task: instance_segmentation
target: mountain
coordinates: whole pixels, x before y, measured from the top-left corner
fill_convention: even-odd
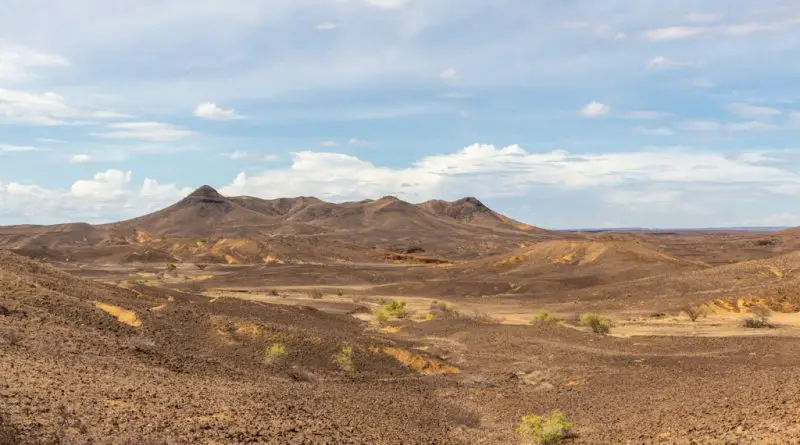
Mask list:
[[[116,233],[135,232],[143,232],[151,236],[186,238],[200,238],[212,236],[220,236],[245,235],[261,227],[273,224],[277,221],[269,215],[248,208],[219,194],[214,188],[204,185],[173,205],[147,215],[101,227],[112,228]]]
[[[319,261],[438,261],[444,258],[463,259],[504,253],[532,241],[539,240],[549,232],[517,222],[493,211],[474,198],[465,198],[454,202],[436,201],[415,205],[392,196],[354,202],[332,203],[312,197],[281,198],[269,200],[246,196],[226,197],[205,184],[173,205],[143,216],[119,222],[94,226],[82,223],[51,226],[20,226],[0,228],[0,248],[14,249],[29,256],[60,261],[76,260],[143,261],[192,261],[233,263]]]
[[[520,230],[530,232],[543,232],[544,230],[512,219],[498,213],[490,209],[477,199],[473,197],[467,197],[455,201],[431,200],[418,205],[419,207],[428,211],[438,216],[449,218],[465,224],[496,229],[501,229]]]

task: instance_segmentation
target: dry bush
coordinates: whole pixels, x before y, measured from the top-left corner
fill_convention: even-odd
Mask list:
[[[271,296],[279,296],[279,293],[277,289],[273,289],[269,292]]]
[[[201,271],[203,271],[209,266],[206,264],[195,264],[195,267]]]
[[[694,322],[699,318],[705,315],[705,310],[702,306],[696,305],[686,305],[682,310],[682,312],[686,313],[690,320]]]
[[[324,296],[323,292],[320,289],[314,288],[310,290],[309,289],[308,294],[307,294],[309,298],[314,299],[322,299]]]
[[[443,318],[455,318],[460,316],[460,313],[455,305],[449,305],[445,302],[433,301],[430,307],[430,311],[435,317],[437,316]]]
[[[478,323],[487,324],[496,324],[501,322],[501,320],[485,312],[475,311],[469,318],[474,321]]]
[[[172,263],[167,263],[165,267],[165,271],[168,273],[172,273],[176,271],[177,269],[177,268],[176,264]]]
[[[767,315],[757,315],[753,317],[744,320],[743,325],[746,328],[758,329],[769,328],[775,328],[776,326],[770,323]]]

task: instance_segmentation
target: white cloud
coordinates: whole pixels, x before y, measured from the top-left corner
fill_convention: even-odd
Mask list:
[[[316,29],[320,31],[328,31],[333,30],[338,28],[340,26],[336,23],[330,22],[324,22],[317,25]]]
[[[711,132],[724,130],[731,131],[774,131],[781,130],[782,126],[757,121],[731,122],[724,123],[708,120],[690,120],[685,121],[681,124],[682,128],[689,131],[704,132]]]
[[[92,160],[91,156],[86,154],[76,154],[72,156],[71,156],[69,160],[70,164],[85,164],[91,162]]]
[[[696,205],[675,202],[679,191],[687,196],[690,191],[704,188],[744,187],[748,190],[787,194],[800,192],[800,176],[783,164],[755,162],[762,157],[757,152],[744,152],[738,157],[697,149],[652,147],[642,151],[574,154],[563,151],[531,152],[517,145],[502,147],[475,144],[452,153],[424,157],[407,166],[391,167],[380,165],[347,154],[304,151],[292,154],[292,163],[287,167],[269,168],[257,174],[239,173],[230,185],[221,188],[222,193],[232,195],[251,195],[269,198],[290,196],[315,195],[334,201],[356,200],[392,194],[414,202],[435,198],[450,199],[472,194],[484,197],[521,197],[544,190],[592,191],[607,204],[657,202],[664,203],[663,208],[692,212],[698,210]],[[77,180],[68,191],[47,189],[31,184],[7,183],[0,185],[0,218],[23,218],[25,222],[57,221],[85,219],[108,221],[138,215],[170,204],[187,193],[189,189],[145,178],[140,190],[133,186],[131,171],[108,170],[97,174],[91,179]]]
[[[361,140],[357,138],[353,137],[352,137],[348,140],[348,144],[351,145],[364,145],[370,143],[367,141]]]
[[[0,153],[13,153],[32,152],[36,152],[45,151],[45,149],[37,147],[31,146],[24,146],[4,144],[0,144]]]
[[[169,202],[178,200],[191,193],[192,189],[188,187],[180,188],[172,184],[160,184],[155,179],[145,178],[139,192],[139,196],[145,198],[156,198],[161,202]],[[151,210],[158,207],[149,206]]]
[[[647,64],[647,68],[651,70],[668,69],[674,69],[688,66],[689,64],[687,63],[671,60],[663,56],[656,56],[650,60]]]
[[[778,125],[756,121],[748,121],[746,122],[742,122],[732,123],[726,124],[725,128],[732,131],[777,131],[782,129],[782,127]]]
[[[195,109],[193,113],[194,116],[210,120],[235,120],[246,119],[246,116],[240,115],[233,109],[225,109],[218,106],[214,103],[206,102],[198,105]]]
[[[715,121],[703,120],[689,120],[682,123],[682,128],[689,131],[696,131],[700,132],[705,131],[717,131],[723,128],[723,125]]]
[[[132,172],[128,171],[108,170],[94,175],[93,179],[76,181],[68,190],[49,189],[33,184],[24,184],[13,182],[4,183],[0,180],[0,219],[7,218],[20,223],[59,223],[77,221],[98,222],[109,222],[137,216],[167,206],[191,192],[190,188],[180,188],[170,184],[161,184],[149,178],[145,178],[141,188],[131,187]]]
[[[675,40],[684,39],[698,36],[709,33],[709,28],[680,26],[673,26],[671,27],[661,28],[649,30],[644,33],[643,37],[648,40],[658,41]]]
[[[747,22],[738,24],[734,24],[710,26],[675,26],[653,29],[645,31],[642,35],[646,40],[661,41],[678,40],[702,36],[724,36],[741,37],[759,33],[781,32],[800,27],[800,19],[796,18],[791,18],[787,19],[765,22]]]
[[[0,122],[19,124],[43,126],[55,126],[79,124],[86,123],[74,120],[80,118],[103,119],[111,119],[130,118],[130,115],[111,111],[86,109],[70,105],[64,96],[54,92],[35,93],[26,91],[12,90],[0,88]]]
[[[259,162],[275,161],[279,159],[278,155],[272,154],[268,154],[264,155],[256,153],[252,153],[245,151],[235,151],[227,154],[227,156],[232,160],[248,160],[252,161]]]
[[[64,141],[58,139],[50,138],[45,138],[42,137],[34,139],[38,142],[40,143],[59,144],[64,143]]]
[[[603,25],[599,25],[595,27],[594,32],[598,37],[605,39],[609,39],[622,40],[626,38],[626,34],[623,32],[615,30],[612,26],[605,24]]]
[[[580,114],[586,117],[601,117],[609,115],[611,111],[611,106],[594,101],[584,106],[580,111]]]
[[[690,13],[685,16],[685,21],[689,22],[700,23],[712,23],[720,21],[722,18],[722,14],[708,13]]]
[[[110,131],[95,133],[91,133],[93,136],[110,139],[131,139],[159,142],[178,141],[194,134],[193,132],[173,124],[156,122],[126,122],[109,124],[104,127]]]
[[[740,183],[769,185],[800,182],[797,175],[772,167],[756,165],[717,153],[679,148],[667,149],[650,149],[639,152],[571,155],[563,151],[532,153],[516,145],[501,148],[476,144],[451,154],[428,156],[405,168],[382,167],[350,155],[307,151],[294,153],[292,166],[284,169],[269,169],[258,175],[239,174],[232,184],[221,189],[224,194],[240,195],[245,194],[266,197],[295,196],[309,193],[335,200],[363,199],[392,194],[411,200],[420,200],[470,194],[485,196],[521,196],[533,188],[544,185],[580,189],[639,184],[662,183],[686,184],[701,183],[734,184]]]
[[[443,70],[440,74],[441,78],[445,79],[446,80],[452,80],[456,79],[458,74],[456,69],[451,67],[452,68],[447,68]]]
[[[75,110],[66,105],[65,98],[53,92],[47,92],[40,94],[9,90],[0,88],[0,119],[13,123],[39,125],[63,125],[67,123],[61,119],[77,114]]]
[[[40,52],[31,49],[26,47],[4,43],[0,43],[0,81],[16,81],[27,80],[36,76],[32,70],[39,68],[51,68],[68,66],[70,62],[66,58],[58,55]]]
[[[675,134],[674,130],[667,128],[663,127],[653,128],[639,127],[635,129],[637,133],[650,136],[671,136]]]
[[[410,0],[365,0],[366,4],[376,7],[386,9],[397,9],[405,6],[410,3]]]
[[[778,116],[783,113],[781,110],[771,107],[754,105],[745,103],[731,103],[726,106],[726,109],[730,112],[738,116],[748,118],[758,118]]]
[[[328,141],[324,141],[320,143],[320,146],[327,147],[335,147],[339,145],[339,143],[335,141],[330,140]]]
[[[126,119],[135,118],[135,116],[127,114],[110,111],[105,111],[102,110],[98,111],[90,112],[90,116],[99,119]]]
[[[131,171],[124,172],[119,170],[110,169],[96,174],[92,180],[79,180],[74,183],[71,188],[72,195],[81,198],[94,199],[101,200],[118,198],[125,193],[125,186],[131,181],[132,175]]]

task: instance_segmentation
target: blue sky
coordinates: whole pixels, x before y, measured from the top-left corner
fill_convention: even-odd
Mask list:
[[[800,11],[793,0],[699,0],[624,0],[547,2],[530,0],[237,0],[236,5],[216,0],[73,0],[0,0],[2,10],[15,12],[0,16],[0,224],[114,221],[168,205],[201,184],[209,184],[230,195],[245,194],[268,198],[311,194],[334,202],[392,195],[414,202],[475,196],[497,210],[528,223],[549,228],[625,226],[672,227],[763,225],[800,225],[800,153],[797,141],[800,130]]]

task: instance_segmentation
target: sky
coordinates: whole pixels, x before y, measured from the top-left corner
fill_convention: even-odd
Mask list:
[[[0,224],[100,223],[129,218],[164,207],[205,183],[227,194],[271,198],[313,195],[335,203],[393,195],[411,202],[472,196],[510,217],[544,228],[633,227],[669,228],[800,225],[800,13],[795,0],[560,0],[236,0],[70,0],[0,0],[0,32]]]

